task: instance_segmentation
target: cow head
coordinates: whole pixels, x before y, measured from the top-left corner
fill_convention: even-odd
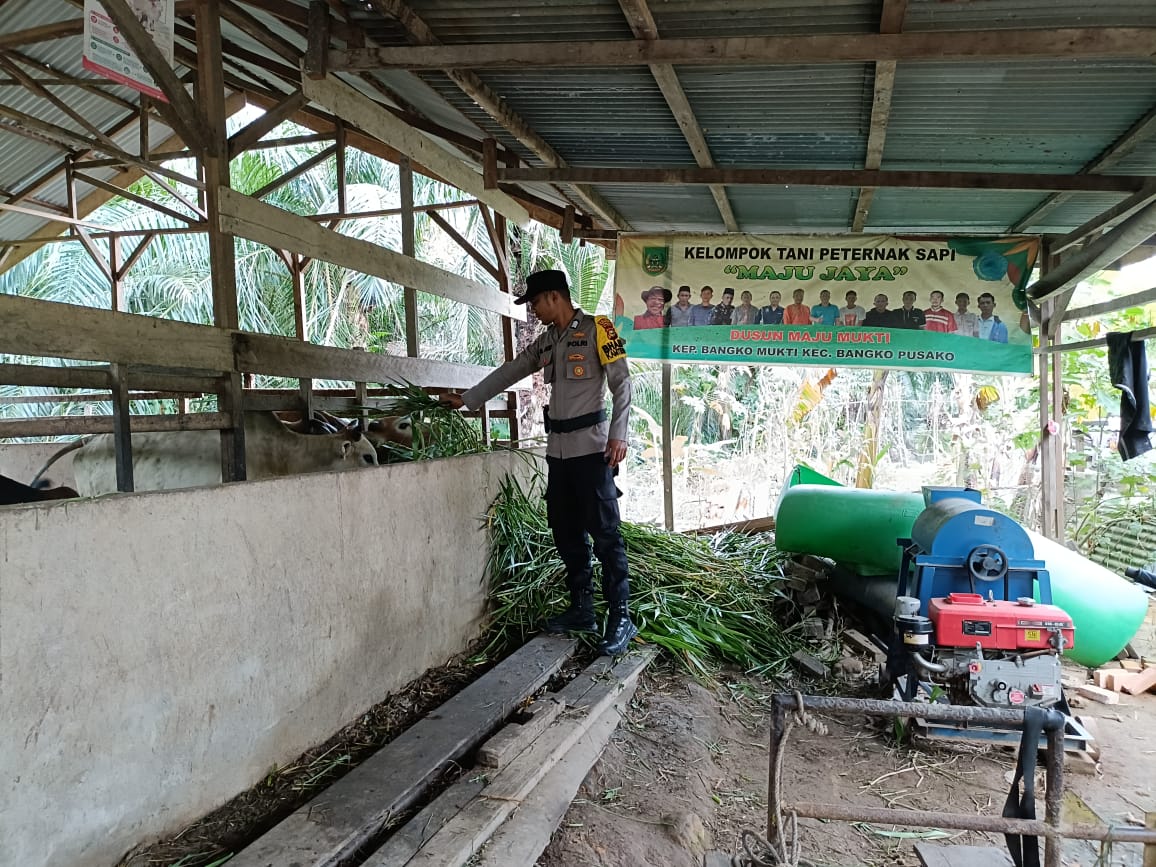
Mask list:
[[[377,445],[389,443],[406,447],[412,447],[413,441],[413,425],[410,416],[387,416],[370,421],[365,432],[370,441]]]
[[[370,441],[359,432],[348,432],[339,438],[341,456],[344,460],[351,461],[353,467],[374,466],[379,465],[376,449]]]

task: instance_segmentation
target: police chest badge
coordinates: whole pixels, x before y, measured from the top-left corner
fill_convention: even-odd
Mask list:
[[[612,322],[608,317],[599,316],[595,317],[598,353],[602,365],[604,366],[618,360],[626,358],[625,347],[625,342],[618,334]]]
[[[664,246],[662,247],[644,247],[642,253],[642,266],[644,271],[649,275],[654,276],[662,274],[667,271],[669,262],[669,248]]]

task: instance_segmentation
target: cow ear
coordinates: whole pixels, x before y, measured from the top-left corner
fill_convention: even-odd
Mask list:
[[[349,456],[353,448],[353,444],[351,440],[346,439],[341,441],[341,454],[343,459],[347,459]]]

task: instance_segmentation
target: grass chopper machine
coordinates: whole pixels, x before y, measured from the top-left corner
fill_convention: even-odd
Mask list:
[[[1034,558],[1034,547],[1026,531],[1010,518],[984,506],[978,490],[950,487],[924,487],[925,508],[914,520],[910,538],[896,540],[903,550],[896,591],[892,633],[883,674],[898,701],[926,701],[1006,709],[1055,709],[1065,716],[1065,750],[1086,750],[1092,736],[1071,714],[1062,686],[1061,655],[1077,641],[1071,616],[1052,602],[1051,582],[1045,563]],[[929,738],[1019,744],[1020,731],[972,724],[943,724],[920,720],[920,731]]]

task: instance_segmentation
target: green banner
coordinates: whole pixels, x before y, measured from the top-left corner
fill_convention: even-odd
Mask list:
[[[619,238],[615,285],[615,319],[631,357],[686,362],[722,362],[857,367],[916,368],[1011,373],[1032,372],[1032,345],[1025,290],[1040,247],[1037,237],[928,240],[881,236],[765,236],[737,235],[624,235]]]

